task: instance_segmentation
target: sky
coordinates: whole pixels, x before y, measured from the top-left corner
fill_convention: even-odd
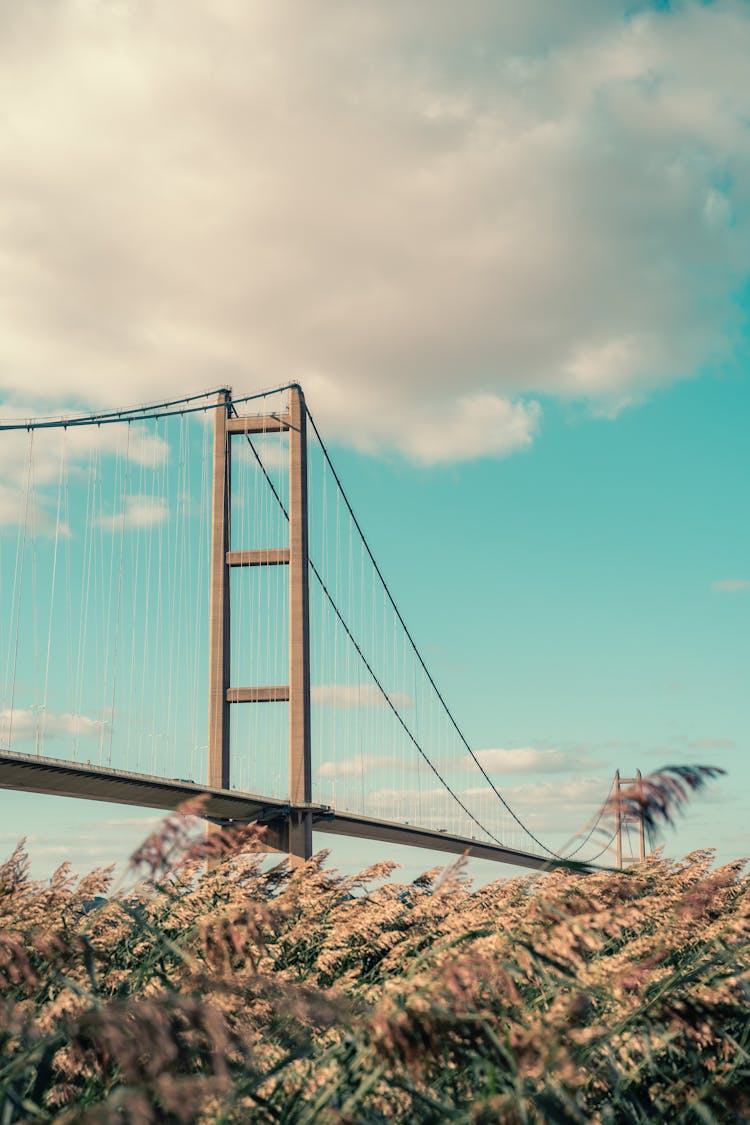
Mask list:
[[[0,415],[27,416],[135,403],[230,383],[237,394],[298,379],[404,615],[478,755],[537,830],[573,831],[605,793],[613,772],[700,760],[725,767],[729,777],[700,799],[667,844],[671,854],[712,845],[725,860],[748,851],[750,535],[748,528],[748,252],[750,241],[750,5],[744,0],[655,4],[597,0],[442,3],[165,3],[156,9],[133,0],[0,2]],[[67,855],[82,865],[123,856],[147,823],[132,811],[6,793],[2,844],[27,831],[39,872]],[[14,453],[5,446],[0,521],[15,536]],[[141,464],[157,464],[162,454],[146,434]],[[332,855],[333,864],[359,860],[347,846]],[[132,518],[158,523],[165,512],[152,509]],[[409,854],[405,871],[428,864]]]

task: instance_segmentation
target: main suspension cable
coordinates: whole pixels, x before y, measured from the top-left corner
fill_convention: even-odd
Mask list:
[[[31,419],[0,422],[0,432],[60,428],[68,428],[93,425],[97,426],[120,423],[128,421],[139,421],[205,412],[216,408],[215,404],[206,402],[208,398],[219,395],[226,388],[219,388],[185,398],[123,409],[116,411],[77,416]],[[293,384],[286,384],[237,398],[232,401],[241,404],[282,393],[290,388]],[[202,405],[189,405],[200,400]],[[179,405],[181,409],[171,409]]]
[[[317,438],[324,458],[365,551],[412,652],[457,736],[492,792],[512,819],[535,844],[554,859],[564,861],[579,853],[598,827],[606,808],[606,801],[593,823],[573,852],[566,856],[557,853],[534,834],[520,818],[495,784],[467,740],[428,668],[400,611],[369,545],[309,408],[305,405],[306,415]],[[221,407],[207,400],[227,390],[222,387],[188,396],[118,410],[78,416],[37,419],[0,421],[0,432],[25,430],[33,438],[34,430],[128,423],[204,412]],[[309,560],[310,568],[335,616],[382,696],[406,734],[439,782],[475,825],[501,847],[505,846],[468,808],[434,764],[401,715],[398,708],[384,687],[351,630],[314,562]],[[231,411],[237,415],[236,406],[277,395],[289,390],[293,383],[286,384],[228,400]],[[288,523],[289,514],[277,489],[248,434],[245,439]],[[606,851],[608,844],[594,859]],[[11,703],[11,730],[13,718]]]
[[[456,733],[483,776],[505,809],[526,834],[540,847],[554,858],[561,860],[565,858],[552,850],[530,831],[498,789],[478,759],[460,728],[424,661],[391,593],[380,567],[375,559],[333,464],[309,408],[306,407],[306,412],[322,450],[323,454],[362,542],[389,601],[417,659]]]
[[[408,737],[441,784],[471,820],[495,843],[502,848],[506,846],[471,812],[449,784],[425,752],[403,719],[398,709],[379,679],[340,611],[321,574],[311,559],[308,559],[310,569],[318,582],[325,597],[344,631],[384,699]],[[246,439],[251,451],[288,523],[289,513],[256,448],[249,435],[245,434]]]

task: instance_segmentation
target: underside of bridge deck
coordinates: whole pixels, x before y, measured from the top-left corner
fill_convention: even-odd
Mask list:
[[[382,821],[314,804],[297,808],[282,800],[237,791],[206,787],[188,779],[162,778],[85,764],[0,750],[0,789],[38,793],[172,811],[190,798],[202,794],[208,795],[203,814],[212,821],[227,822],[259,821],[269,826],[269,842],[275,850],[284,850],[290,818],[303,812],[312,812],[314,831],[326,834],[357,838],[451,854],[469,853],[473,858],[486,859],[532,869],[545,869],[551,864],[542,857],[508,847],[403,823]]]

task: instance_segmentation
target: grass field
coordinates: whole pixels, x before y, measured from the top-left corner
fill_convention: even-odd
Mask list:
[[[740,862],[712,870],[710,853],[696,853],[675,864],[653,857],[631,872],[584,875],[564,871],[495,882],[472,892],[459,864],[402,886],[388,863],[376,865],[355,878],[338,877],[319,856],[295,873],[261,859],[255,827],[205,841],[193,818],[178,815],[166,821],[133,858],[141,882],[118,892],[102,870],[76,880],[64,866],[45,884],[28,881],[26,855],[20,847],[0,870],[0,1125],[16,1122],[474,1122],[741,1122],[750,1119],[750,893]],[[206,848],[216,855],[207,872]]]

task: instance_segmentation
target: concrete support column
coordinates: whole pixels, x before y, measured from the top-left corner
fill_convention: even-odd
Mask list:
[[[290,655],[289,690],[289,799],[292,805],[312,802],[311,769],[309,595],[306,411],[303,393],[299,386],[293,385],[290,391],[289,429],[290,439],[290,492],[289,515],[290,546],[289,567]],[[311,812],[292,812],[289,822],[289,853],[292,864],[303,862],[312,855],[312,821]]]

